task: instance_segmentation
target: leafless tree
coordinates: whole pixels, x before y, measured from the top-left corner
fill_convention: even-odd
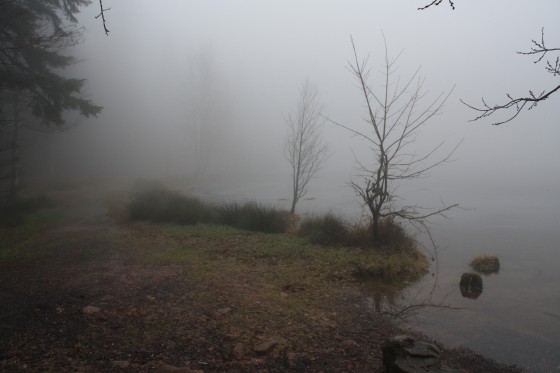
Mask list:
[[[548,90],[544,90],[539,93],[529,90],[529,95],[525,97],[514,97],[507,93],[508,100],[504,104],[490,105],[482,98],[482,106],[476,106],[469,104],[462,100],[460,101],[470,108],[479,112],[479,115],[470,121],[474,121],[488,117],[499,111],[504,111],[512,110],[513,114],[509,115],[506,119],[492,123],[498,125],[509,122],[517,117],[523,109],[531,110],[540,102],[547,100],[551,95],[560,90],[560,84]],[[518,54],[536,56],[537,58],[533,63],[541,63],[550,53],[557,58],[547,59],[545,63],[545,70],[554,77],[560,76],[560,48],[553,48],[549,47],[545,44],[544,27],[541,31],[541,41],[532,40],[533,45],[529,51],[525,52],[517,52]]]
[[[421,129],[432,119],[441,112],[452,91],[441,93],[434,99],[424,104],[426,93],[424,89],[425,79],[419,77],[419,68],[402,84],[400,78],[393,79],[400,54],[395,58],[390,58],[385,38],[385,60],[383,66],[383,81],[380,94],[376,92],[370,82],[372,78],[369,57],[360,60],[353,39],[352,44],[354,59],[348,63],[348,68],[356,80],[364,100],[366,115],[364,119],[366,126],[365,130],[358,130],[337,122],[330,120],[334,124],[343,128],[367,142],[371,150],[371,158],[368,163],[358,160],[358,181],[352,180],[351,185],[371,214],[374,244],[379,243],[380,225],[383,219],[387,218],[404,220],[416,224],[424,225],[428,218],[443,214],[457,205],[443,205],[438,209],[427,209],[414,205],[397,206],[397,197],[394,183],[426,176],[430,170],[449,161],[458,145],[451,152],[441,155],[443,143],[439,144],[423,155],[418,155],[410,148],[414,143]]]
[[[292,202],[290,212],[294,214],[298,202],[307,192],[308,183],[316,174],[324,164],[328,156],[328,145],[322,141],[320,131],[324,120],[321,116],[322,107],[319,101],[319,93],[317,87],[307,80],[301,86],[295,114],[290,114],[285,120],[287,127],[287,133],[284,144],[283,154],[290,164],[292,177]]]
[[[225,83],[215,62],[213,50],[209,47],[202,47],[190,60],[187,94],[188,106],[189,111],[187,117],[188,132],[191,142],[189,146],[194,151],[195,173],[197,177],[203,176],[209,169],[223,150],[229,132],[226,122],[228,112],[227,95],[224,88]]]

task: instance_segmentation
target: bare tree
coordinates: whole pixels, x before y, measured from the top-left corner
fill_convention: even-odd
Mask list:
[[[226,122],[228,112],[227,97],[224,87],[225,83],[215,63],[213,51],[210,47],[201,47],[197,54],[192,57],[189,74],[188,101],[188,108],[189,112],[187,117],[188,133],[192,143],[188,145],[193,148],[195,165],[195,176],[200,177],[207,173],[212,163],[223,149],[228,133]]]
[[[295,115],[290,114],[285,120],[287,127],[287,135],[285,139],[283,153],[290,164],[292,177],[292,201],[290,213],[294,214],[298,202],[307,192],[308,183],[322,167],[328,156],[328,145],[322,141],[320,131],[322,125],[325,121],[321,116],[321,111],[322,107],[319,101],[319,93],[317,87],[307,80],[301,86],[297,105]]]
[[[359,59],[353,39],[352,43],[354,58],[348,65],[349,70],[357,81],[360,90],[363,97],[367,114],[364,118],[366,130],[355,130],[345,125],[331,120],[334,124],[343,128],[366,141],[370,147],[372,157],[367,164],[358,160],[358,181],[352,180],[350,184],[371,213],[373,240],[374,244],[379,243],[381,221],[387,218],[404,220],[416,224],[424,225],[428,218],[443,214],[458,204],[444,205],[438,209],[427,209],[414,205],[397,206],[397,197],[394,183],[426,176],[430,170],[450,160],[458,145],[450,152],[434,160],[441,152],[443,143],[439,144],[423,155],[419,155],[409,148],[413,145],[421,129],[432,119],[439,114],[452,91],[441,93],[434,99],[424,104],[426,93],[424,89],[425,79],[419,77],[419,68],[402,84],[400,79],[393,79],[400,53],[396,58],[390,58],[385,40],[385,59],[383,67],[383,81],[380,94],[376,93],[369,81],[371,80],[369,58]]]

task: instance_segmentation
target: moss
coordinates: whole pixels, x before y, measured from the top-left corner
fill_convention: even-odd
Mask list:
[[[496,256],[479,256],[475,258],[470,262],[470,267],[477,272],[486,275],[499,272],[500,266],[499,258]]]

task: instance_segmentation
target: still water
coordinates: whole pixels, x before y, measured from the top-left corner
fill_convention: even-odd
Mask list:
[[[560,187],[550,189],[506,191],[499,190],[489,195],[470,195],[464,192],[461,203],[467,209],[455,211],[447,220],[439,221],[430,228],[438,247],[439,269],[436,283],[430,275],[398,296],[385,289],[373,289],[366,294],[366,301],[371,303],[372,311],[420,302],[449,306],[457,309],[430,307],[418,308],[413,316],[408,318],[406,326],[420,331],[450,347],[464,346],[503,363],[517,364],[528,372],[560,372],[560,197]],[[314,188],[308,199],[300,202],[297,210],[307,213],[331,211],[356,221],[361,213],[360,205],[347,186],[325,185]],[[212,201],[237,201],[252,200],[287,207],[289,193],[280,190],[276,184],[259,183],[251,186],[230,184],[227,190],[191,187],[191,192]],[[501,265],[499,273],[483,277],[483,291],[477,299],[463,298],[459,288],[460,275],[471,270],[468,264],[476,255],[497,255]]]
[[[527,372],[560,372],[560,230],[551,226],[538,228],[529,223],[506,227],[494,224],[495,216],[487,219],[481,216],[478,222],[451,222],[432,229],[441,246],[439,254],[440,270],[432,302],[462,308],[461,310],[449,310],[442,308],[424,308],[412,321],[411,325],[450,346],[464,345],[495,360],[525,367]],[[462,298],[459,288],[461,274],[470,270],[468,264],[475,255],[498,255],[501,266],[498,274],[483,276],[483,291],[477,299]],[[418,293],[427,293],[434,282],[427,276],[421,283],[407,290],[409,297]]]

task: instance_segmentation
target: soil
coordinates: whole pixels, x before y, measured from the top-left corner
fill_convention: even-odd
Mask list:
[[[152,224],[129,223],[120,220],[118,208],[100,208],[99,200],[111,206],[113,200],[122,197],[105,198],[106,189],[84,188],[53,194],[64,205],[65,217],[60,223],[45,229],[35,244],[37,250],[55,247],[54,254],[27,259],[0,261],[0,372],[374,372],[382,366],[381,343],[392,335],[405,333],[395,323],[373,312],[367,305],[358,283],[347,276],[330,275],[317,281],[315,264],[311,258],[297,272],[285,259],[273,256],[240,255],[248,238],[238,234],[215,238],[198,235],[170,236],[162,228]],[[441,346],[445,364],[462,372],[521,372],[514,367],[504,366],[465,349],[448,349]],[[138,252],[147,249],[168,253],[180,244],[206,251],[190,259],[153,261],[139,259]]]

